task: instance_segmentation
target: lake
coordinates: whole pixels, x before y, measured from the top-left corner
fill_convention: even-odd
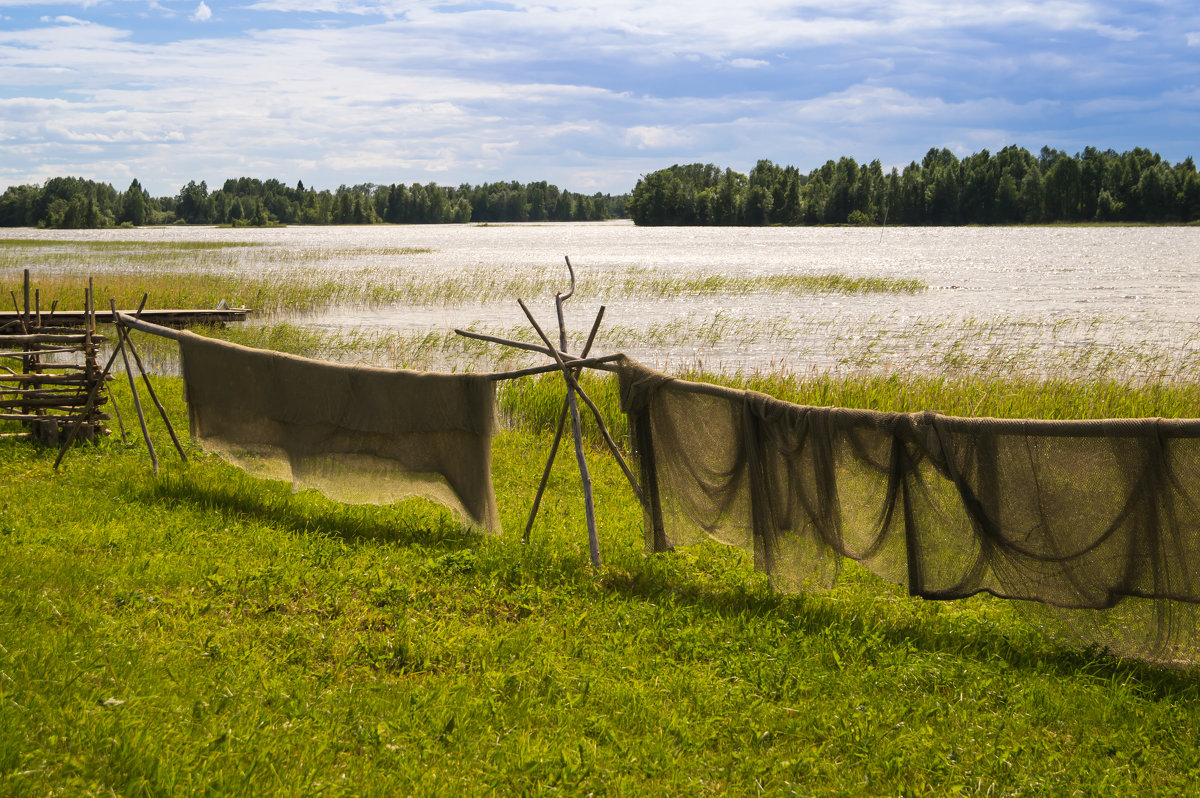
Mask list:
[[[1162,377],[1197,378],[1200,356],[1196,311],[1200,304],[1200,227],[826,228],[639,228],[627,222],[560,224],[328,227],[233,229],[179,227],[92,231],[9,230],[5,236],[56,240],[255,241],[265,246],[233,250],[226,261],[197,263],[196,268],[251,270],[285,281],[318,271],[362,281],[420,278],[478,280],[490,274],[568,281],[563,256],[575,265],[581,292],[568,303],[568,325],[582,336],[601,302],[608,311],[596,352],[623,351],[664,369],[698,364],[712,370],[787,369],[891,370],[916,368],[936,372],[987,369],[1043,376],[1111,374],[1120,378]],[[291,320],[332,335],[441,334],[458,325],[515,336],[528,326],[512,295],[476,301],[430,301],[328,309]],[[847,293],[755,290],[737,282],[745,278],[823,274],[920,280],[929,287],[916,293]],[[656,279],[679,276],[728,278],[731,286],[663,297],[638,289]],[[523,296],[546,327],[553,324],[553,293]],[[399,256],[377,253],[399,247],[431,250]]]

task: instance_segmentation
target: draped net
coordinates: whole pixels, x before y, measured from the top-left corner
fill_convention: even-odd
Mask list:
[[[315,488],[336,501],[386,504],[414,495],[444,503],[474,525],[498,534],[500,526],[491,475],[491,443],[495,421],[495,383],[485,375],[425,373],[335,364],[241,346],[184,332],[180,344],[192,435],[208,450],[255,475],[292,481],[295,488]]]
[[[1145,420],[1051,421],[953,418],[934,413],[905,414],[794,405],[762,394],[673,379],[626,359],[619,368],[622,407],[629,418],[647,497],[647,547],[658,552],[708,537],[748,550],[775,589],[790,592],[829,588],[847,557],[917,596],[934,599],[962,598],[982,592],[1054,609],[1059,635],[1077,644],[1106,648],[1118,655],[1183,664],[1197,662],[1200,589],[1200,421]]]

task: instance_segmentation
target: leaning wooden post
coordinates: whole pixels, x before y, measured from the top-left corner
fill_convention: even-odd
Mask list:
[[[23,272],[23,309],[21,313],[22,327],[27,334],[30,330],[30,271],[27,267]],[[22,374],[30,374],[33,370],[33,363],[34,353],[37,348],[37,344],[32,342],[24,344],[23,349],[26,354],[21,360],[22,364]],[[23,414],[29,414],[34,411],[28,406],[22,406],[21,410]]]
[[[576,458],[580,473],[584,496],[586,521],[588,534],[590,559],[594,568],[600,568],[601,562],[594,506],[593,487],[589,469],[587,464],[583,445],[580,415],[574,387],[568,384],[567,392]],[[560,329],[560,349],[566,352],[566,332],[563,320],[562,302],[574,292],[574,281],[572,273],[572,287],[566,296],[557,293],[555,300]]]
[[[93,339],[95,332],[95,320],[94,283],[93,278],[89,277],[88,286],[85,293],[84,312],[84,346],[83,350],[85,383],[91,385],[97,380],[98,370],[95,341]],[[84,419],[84,423],[88,424],[88,429],[92,432],[85,430],[85,434],[94,439],[95,430],[90,417]]]
[[[142,408],[133,373],[125,347],[121,346],[120,351],[131,389],[134,405],[149,453],[154,473],[159,474],[159,463],[148,429]],[[115,307],[115,300],[110,299],[113,320],[117,320],[117,313]]]
[[[564,398],[564,400],[557,424],[553,442],[530,512],[522,540],[523,544],[528,545],[532,531],[556,456],[564,430],[570,406],[570,396]],[[601,305],[584,348],[581,352],[581,358],[587,358],[604,315],[605,307]]]
[[[187,456],[177,436],[166,410],[156,394],[131,338],[126,330],[125,335],[125,342],[129,351],[132,355],[150,396],[166,426],[167,430],[178,453],[183,461],[187,462]],[[112,318],[117,319],[117,313],[114,305]]]
[[[592,565],[598,569],[601,565],[598,538],[596,527],[592,486],[592,482],[584,453],[580,418],[574,392],[574,385],[569,372],[569,368],[563,360],[559,350],[555,349],[523,301],[518,298],[518,303],[534,328],[547,344],[553,356],[566,377],[568,386],[568,395],[577,463],[580,471],[585,503],[585,511],[589,537],[589,548]],[[561,304],[564,297],[560,292],[556,297],[556,305],[561,319]],[[561,326],[560,340],[565,346],[565,327]],[[571,271],[572,289],[565,295],[569,297],[574,291],[574,275]]]
[[[592,481],[584,452],[579,409],[574,386],[568,383],[567,393],[576,457],[581,476],[584,494],[590,556],[593,567],[598,569],[601,565],[601,560],[595,514]],[[563,302],[573,294],[575,286],[575,278],[568,259],[567,263],[571,277],[571,288],[566,294],[556,293],[555,302],[560,334],[560,350],[565,353],[567,349],[567,337],[563,311]]]

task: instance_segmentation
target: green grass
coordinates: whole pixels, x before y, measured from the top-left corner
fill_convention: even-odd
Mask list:
[[[775,596],[738,551],[707,545],[671,555],[642,556],[640,513],[610,458],[591,452],[605,567],[590,570],[573,457],[561,455],[530,547],[518,543],[549,440],[535,419],[557,404],[553,379],[504,399],[515,420],[495,442],[495,478],[506,535],[491,539],[464,532],[443,510],[417,501],[389,507],[349,507],[252,478],[196,451],[190,464],[174,463],[168,439],[156,431],[164,473],[152,476],[143,447],[113,440],[72,451],[58,475],[51,470],[54,452],[0,439],[0,762],[0,795],[316,794],[453,795],[482,793],[743,795],[977,794],[1010,795],[1180,794],[1191,791],[1200,772],[1200,680],[1194,671],[1167,671],[1067,650],[1045,639],[1012,603],[981,597],[953,603],[922,602],[853,567],[833,592],[807,596]],[[978,401],[976,390],[932,385],[919,397],[915,385],[760,379],[755,387],[867,403],[942,401],[947,413]],[[1091,392],[1096,408],[1174,407],[1168,390],[1141,399],[1101,385]],[[1073,413],[1078,404],[1032,386],[988,394],[1024,396],[1013,408]],[[157,380],[179,428],[186,428],[178,380]]]

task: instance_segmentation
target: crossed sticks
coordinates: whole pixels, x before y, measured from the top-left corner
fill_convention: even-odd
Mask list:
[[[558,370],[562,373],[567,389],[554,438],[523,536],[523,542],[528,542],[565,428],[567,417],[571,420],[576,459],[583,487],[591,563],[595,568],[601,567],[601,560],[596,526],[591,475],[584,455],[580,413],[577,399],[582,399],[593,415],[603,439],[621,467],[640,503],[644,503],[642,491],[628,464],[611,437],[598,408],[579,385],[577,377],[584,367],[612,370],[606,365],[622,356],[588,357],[605,312],[605,306],[600,307],[584,347],[578,357],[567,354],[567,336],[562,305],[574,294],[576,283],[574,271],[568,256],[566,263],[570,277],[570,290],[554,294],[559,333],[559,345],[555,347],[524,302],[518,298],[518,304],[545,346],[541,346],[455,329],[456,333],[463,336],[548,355],[554,359],[555,365],[493,374],[493,379],[499,380]]]

